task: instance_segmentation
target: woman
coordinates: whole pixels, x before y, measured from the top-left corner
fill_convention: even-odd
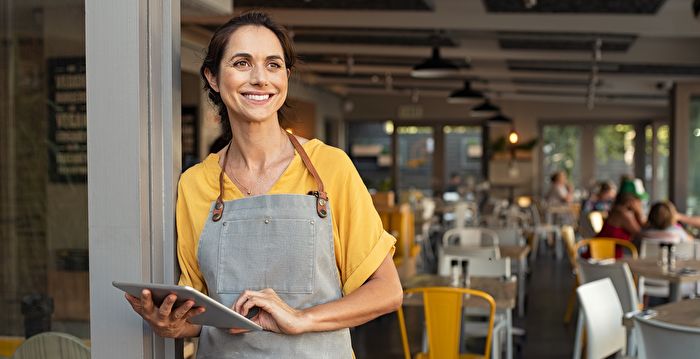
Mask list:
[[[644,224],[642,206],[642,202],[638,197],[631,193],[619,193],[603,224],[603,227],[596,237],[615,238],[630,241],[639,234]],[[622,258],[622,249],[618,247],[616,250],[616,258]]]
[[[155,307],[147,290],[138,298],[126,296],[132,306],[151,326],[156,333],[165,337],[199,337],[198,358],[352,357],[349,329],[395,309],[401,304],[402,290],[392,258],[395,239],[383,230],[381,221],[356,170],[345,153],[315,140],[308,140],[288,134],[278,124],[287,95],[288,78],[295,62],[295,54],[285,30],[273,22],[264,13],[250,12],[230,20],[213,34],[201,71],[209,97],[218,108],[225,136],[231,140],[227,146],[184,173],[179,182],[177,210],[178,255],[181,271],[180,284],[192,286],[244,315],[257,306],[259,312],[251,319],[263,327],[264,331],[247,333],[235,328],[225,330],[188,323],[186,319],[202,312],[189,302],[172,309],[176,296],[169,296],[159,308]]]
[[[568,183],[566,173],[563,171],[557,171],[551,175],[550,180],[551,182],[549,190],[546,196],[547,202],[551,205],[557,205],[570,204],[573,199],[573,190],[570,184]]]
[[[642,230],[641,234],[642,240],[652,243],[671,243],[676,244],[690,239],[686,232],[678,224],[679,217],[675,207],[670,201],[662,201],[654,204],[650,209],[647,222],[647,226]]]

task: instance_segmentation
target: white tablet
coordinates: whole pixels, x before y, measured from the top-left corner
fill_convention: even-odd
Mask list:
[[[198,324],[227,329],[232,328],[237,328],[253,330],[263,330],[260,326],[249,319],[200,292],[188,286],[183,286],[149,283],[131,283],[112,281],[113,286],[135,297],[140,297],[143,289],[150,289],[155,304],[159,306],[168,295],[173,294],[177,296],[176,302],[173,306],[174,309],[188,300],[193,300],[196,307],[200,306],[206,309],[204,313],[191,317],[188,321],[194,324]]]

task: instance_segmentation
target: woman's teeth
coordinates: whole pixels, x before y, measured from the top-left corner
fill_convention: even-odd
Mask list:
[[[243,95],[248,99],[256,101],[262,101],[267,100],[270,96],[269,94],[261,95],[247,94]]]

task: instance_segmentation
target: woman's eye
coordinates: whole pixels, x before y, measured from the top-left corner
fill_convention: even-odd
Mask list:
[[[250,66],[249,62],[245,60],[238,60],[240,61],[235,61],[233,64],[234,67],[239,68],[245,68]]]
[[[282,67],[282,65],[278,63],[276,63],[272,62],[274,63],[269,63],[268,66],[269,67],[273,69],[281,69]]]

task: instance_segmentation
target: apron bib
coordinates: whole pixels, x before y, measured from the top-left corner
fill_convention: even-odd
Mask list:
[[[271,288],[290,306],[297,309],[304,309],[342,298],[340,279],[335,260],[331,215],[322,183],[306,154],[294,137],[290,135],[292,143],[316,181],[319,189],[307,195],[286,194],[257,196],[225,202],[220,197],[213,203],[199,242],[198,261],[209,291],[209,296],[230,308],[243,291]],[[197,357],[201,359],[218,358],[352,358],[352,351],[349,329],[301,334],[292,336],[264,331],[232,335],[223,329],[203,326],[200,335]],[[223,189],[223,170],[219,180]]]

